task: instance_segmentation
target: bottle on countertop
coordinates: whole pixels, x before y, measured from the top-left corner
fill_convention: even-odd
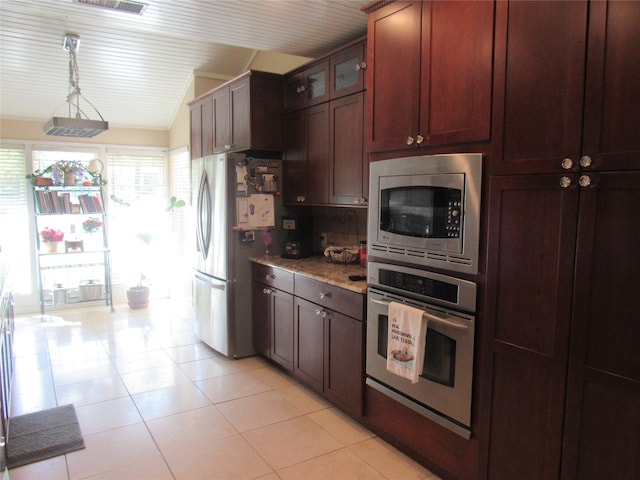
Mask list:
[[[359,246],[359,263],[363,266],[365,266],[367,262],[367,246],[366,241],[360,241]]]

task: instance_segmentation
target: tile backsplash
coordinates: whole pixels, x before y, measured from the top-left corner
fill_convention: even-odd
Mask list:
[[[314,250],[320,254],[323,250],[321,247],[321,236],[326,235],[326,245],[345,246],[358,246],[359,242],[367,239],[367,209],[360,208],[311,207],[311,211],[314,221],[313,228]]]

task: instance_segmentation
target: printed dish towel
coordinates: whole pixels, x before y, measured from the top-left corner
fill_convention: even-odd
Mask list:
[[[389,306],[388,343],[387,350],[387,371],[408,379],[413,383],[417,383],[423,366],[426,343],[427,320],[423,315],[422,310],[396,302],[391,302]]]

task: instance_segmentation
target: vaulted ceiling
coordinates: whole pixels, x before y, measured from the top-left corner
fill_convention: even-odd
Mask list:
[[[69,116],[65,101],[69,85],[69,54],[61,47],[65,33],[73,33],[80,36],[80,47],[77,56],[81,92],[113,127],[165,129],[169,127],[194,74],[226,80],[244,72],[262,52],[275,52],[279,54],[315,58],[341,45],[366,34],[366,15],[359,10],[370,0],[142,0],[147,6],[142,15],[85,5],[73,0],[1,0],[0,5],[0,117],[44,121],[53,115]],[[115,3],[119,0],[98,0],[102,3]],[[305,59],[282,57],[300,63]]]

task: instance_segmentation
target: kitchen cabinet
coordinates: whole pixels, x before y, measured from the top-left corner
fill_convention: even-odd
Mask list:
[[[254,345],[261,354],[285,367],[291,374],[351,415],[361,418],[364,386],[364,333],[365,295],[298,274],[274,267],[252,263],[253,280],[252,305],[254,329]],[[283,298],[283,292],[279,290],[274,294],[269,290],[275,290],[278,280],[286,284],[285,289],[293,288],[292,302],[283,302],[280,310],[274,310],[273,299]],[[277,355],[274,349],[279,349]]]
[[[496,60],[494,110],[494,139],[489,167],[492,174],[513,174],[575,172],[579,170],[624,170],[640,168],[640,99],[637,73],[640,69],[640,32],[628,27],[640,20],[639,5],[633,1],[610,2],[497,2]]]
[[[213,114],[214,119],[213,132],[214,143],[213,148],[214,153],[244,150],[281,151],[281,115],[282,111],[281,86],[282,76],[263,72],[250,71],[219,87],[213,91]]]
[[[323,394],[346,411],[357,417],[361,416],[364,381],[363,345],[364,341],[364,296],[356,293],[303,276],[296,275],[295,292],[295,352],[294,375],[302,381]]]
[[[329,99],[329,60],[324,60],[289,73],[284,77],[284,110],[287,112],[302,108],[304,108],[324,102]]]
[[[499,2],[497,9],[496,98],[496,125],[490,167],[485,331],[486,344],[481,382],[488,409],[480,416],[488,436],[482,447],[480,478],[564,479],[585,478],[639,478],[637,447],[640,441],[640,364],[636,355],[640,346],[634,297],[640,260],[633,252],[640,236],[640,171],[640,143],[640,82],[628,80],[628,64],[613,69],[623,54],[637,70],[640,51],[640,33],[628,26],[640,22],[640,5],[636,2]],[[526,77],[509,65],[521,65]]]
[[[330,122],[329,131],[329,203],[340,205],[366,205],[368,194],[368,159],[364,152],[364,92],[359,92],[330,102],[329,107]]]
[[[283,156],[283,200],[285,204],[324,204],[328,203],[329,149],[329,104],[325,102],[316,106],[284,115],[283,120],[284,137]]]
[[[279,152],[282,148],[281,129],[282,103],[281,76],[264,72],[248,71],[200,97],[189,104],[191,117],[191,158],[196,159],[210,154],[246,150],[253,150],[265,152]]]
[[[99,186],[51,186],[45,187],[33,186],[33,195],[35,210],[34,217],[37,249],[35,253],[41,311],[42,316],[48,307],[77,303],[103,301],[113,309],[111,281],[110,252],[107,233],[107,217],[105,207],[104,188]],[[54,229],[64,233],[64,238],[61,242],[43,241],[41,232],[46,229]],[[98,223],[95,233],[80,233],[86,222]]]
[[[190,103],[190,144],[191,160],[213,154],[213,98],[211,92]]]
[[[10,413],[11,387],[13,371],[13,336],[15,328],[14,311],[14,306],[12,293],[5,283],[3,286],[5,278],[0,278],[0,410],[2,416],[0,420],[0,474],[5,475],[7,471],[6,454],[6,447],[8,436],[8,424]]]
[[[374,152],[486,141],[490,136],[494,17],[494,2],[473,2],[426,1],[422,2],[377,2],[384,7],[369,12],[367,58],[367,125],[366,129],[367,151]]]
[[[254,346],[261,354],[277,363],[287,370],[293,371],[294,350],[293,295],[293,274],[278,268],[252,263],[252,305]]]
[[[366,40],[361,40],[339,52],[332,54],[329,60],[330,64],[330,99],[332,100],[358,92],[365,90],[365,70],[367,66],[366,61]]]

